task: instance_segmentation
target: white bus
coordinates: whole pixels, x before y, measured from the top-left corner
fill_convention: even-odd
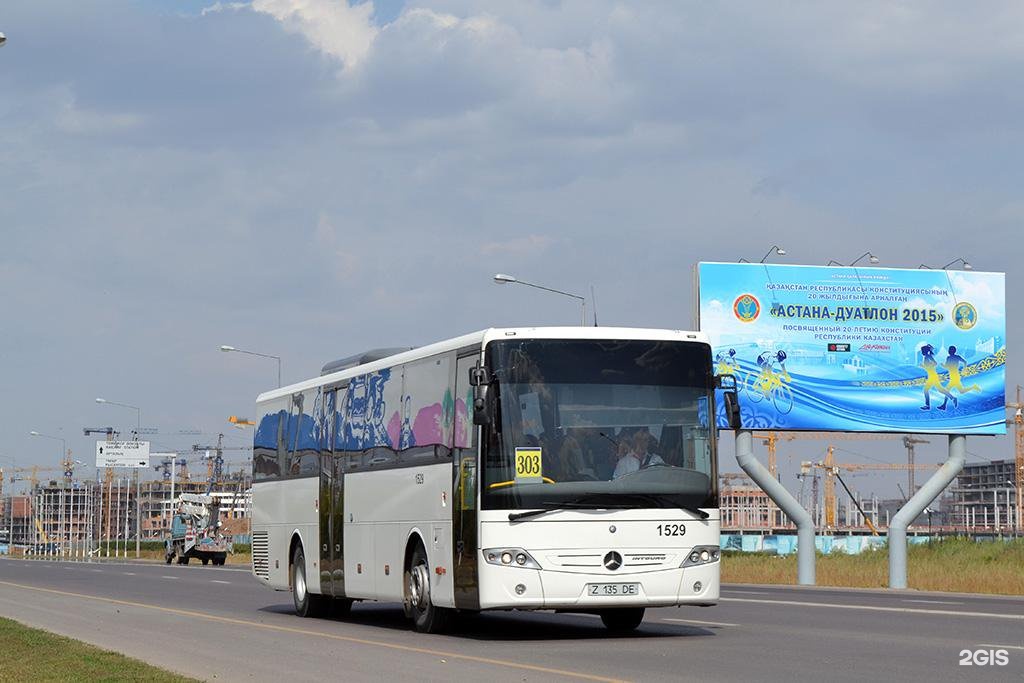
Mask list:
[[[597,613],[611,630],[631,630],[640,624],[646,606],[711,605],[719,598],[719,524],[715,415],[739,416],[733,390],[717,407],[709,342],[701,333],[627,328],[556,328],[489,329],[412,350],[381,350],[326,365],[320,377],[259,395],[253,459],[252,556],[254,576],[276,590],[292,590],[296,613],[305,616],[348,610],[354,600],[400,601],[418,631],[440,631],[456,611],[528,609]]]

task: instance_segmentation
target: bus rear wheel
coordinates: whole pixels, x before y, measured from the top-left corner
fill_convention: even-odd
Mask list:
[[[308,585],[306,581],[306,573],[304,553],[301,544],[294,551],[291,569],[291,583],[296,614],[301,617],[316,617],[322,612],[324,597],[312,594],[308,591]]]
[[[602,621],[607,629],[614,632],[623,633],[633,631],[642,623],[645,612],[645,608],[640,607],[638,608],[623,608],[603,610],[600,614]]]
[[[430,590],[430,576],[428,558],[422,543],[417,543],[410,560],[409,566],[405,572],[405,599],[404,603],[406,614],[412,618],[414,629],[419,632],[428,633],[440,633],[447,628],[451,615],[451,610],[435,606],[432,602]]]

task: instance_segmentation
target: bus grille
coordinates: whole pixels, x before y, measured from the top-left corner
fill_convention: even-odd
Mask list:
[[[269,581],[269,541],[267,532],[253,532],[251,543],[252,561],[253,571],[256,576],[265,580]]]

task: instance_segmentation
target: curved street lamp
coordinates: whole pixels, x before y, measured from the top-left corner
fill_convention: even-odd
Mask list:
[[[493,279],[496,284],[519,284],[562,295],[581,301],[582,311],[581,325],[586,326],[586,301],[585,297],[544,286],[524,281],[508,274],[498,273],[493,276]]]
[[[66,440],[63,438],[40,433],[40,432],[33,430],[28,433],[32,436],[46,438],[60,441],[62,444],[61,461],[63,462],[67,455]]]
[[[764,263],[768,257],[774,253],[776,255],[782,256],[786,255],[786,251],[777,245],[773,245],[768,251],[762,258],[758,263]]]
[[[277,370],[278,388],[281,388],[281,358],[278,356],[239,349],[229,345],[222,345],[218,348],[223,352],[235,352],[267,358],[274,359],[277,361]]]
[[[837,265],[838,266],[851,267],[856,265],[860,261],[866,257],[869,257],[869,262],[873,265],[879,263],[879,258],[870,252],[866,252],[849,264],[843,264],[831,258],[825,266]]]
[[[968,271],[973,270],[973,266],[967,261],[962,257],[958,257],[941,268],[944,270],[957,263],[963,263],[963,269]]]
[[[112,401],[97,397],[94,401],[99,404],[106,404],[133,409],[137,411],[137,416],[136,439],[139,436],[141,420],[141,409],[137,406],[129,404]]]

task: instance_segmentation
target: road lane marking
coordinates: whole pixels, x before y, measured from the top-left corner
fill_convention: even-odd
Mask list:
[[[161,578],[173,580],[177,580],[180,578],[176,576],[162,575]]]
[[[123,572],[124,575],[130,576],[134,576],[137,575],[133,572]]]
[[[721,622],[705,621],[689,619],[671,618],[663,618],[662,621],[670,622],[674,622],[686,624],[690,623],[695,624],[731,627],[739,626],[739,624]]]
[[[231,582],[219,580],[212,580],[211,582],[213,583],[230,585]]]
[[[901,607],[891,607],[810,602],[800,601],[790,601],[748,598],[730,598],[720,597],[719,601],[758,603],[763,604],[830,608],[875,611],[914,614],[939,615],[964,617],[964,616],[1024,621],[1024,614],[1002,614],[978,612],[944,610]]]
[[[736,593],[741,594],[760,594],[762,595],[771,593],[767,591],[750,591],[744,590],[726,589],[722,589],[722,592]]]
[[[965,603],[957,601],[930,600],[918,599],[904,599],[903,602],[917,603],[934,604],[938,604],[961,605]]]
[[[986,644],[982,643],[984,644],[979,644],[979,647],[993,648],[998,649],[1009,649],[1024,650],[1024,646],[1005,645],[993,644]]]
[[[584,680],[597,681],[604,683],[623,683],[623,679],[618,679],[575,671],[547,667],[485,657],[366,639],[293,627],[263,623],[211,614],[144,603],[46,588],[0,580],[0,585],[44,593],[157,611],[165,613],[223,623],[258,628],[266,630],[312,636],[356,644],[465,661]]]

